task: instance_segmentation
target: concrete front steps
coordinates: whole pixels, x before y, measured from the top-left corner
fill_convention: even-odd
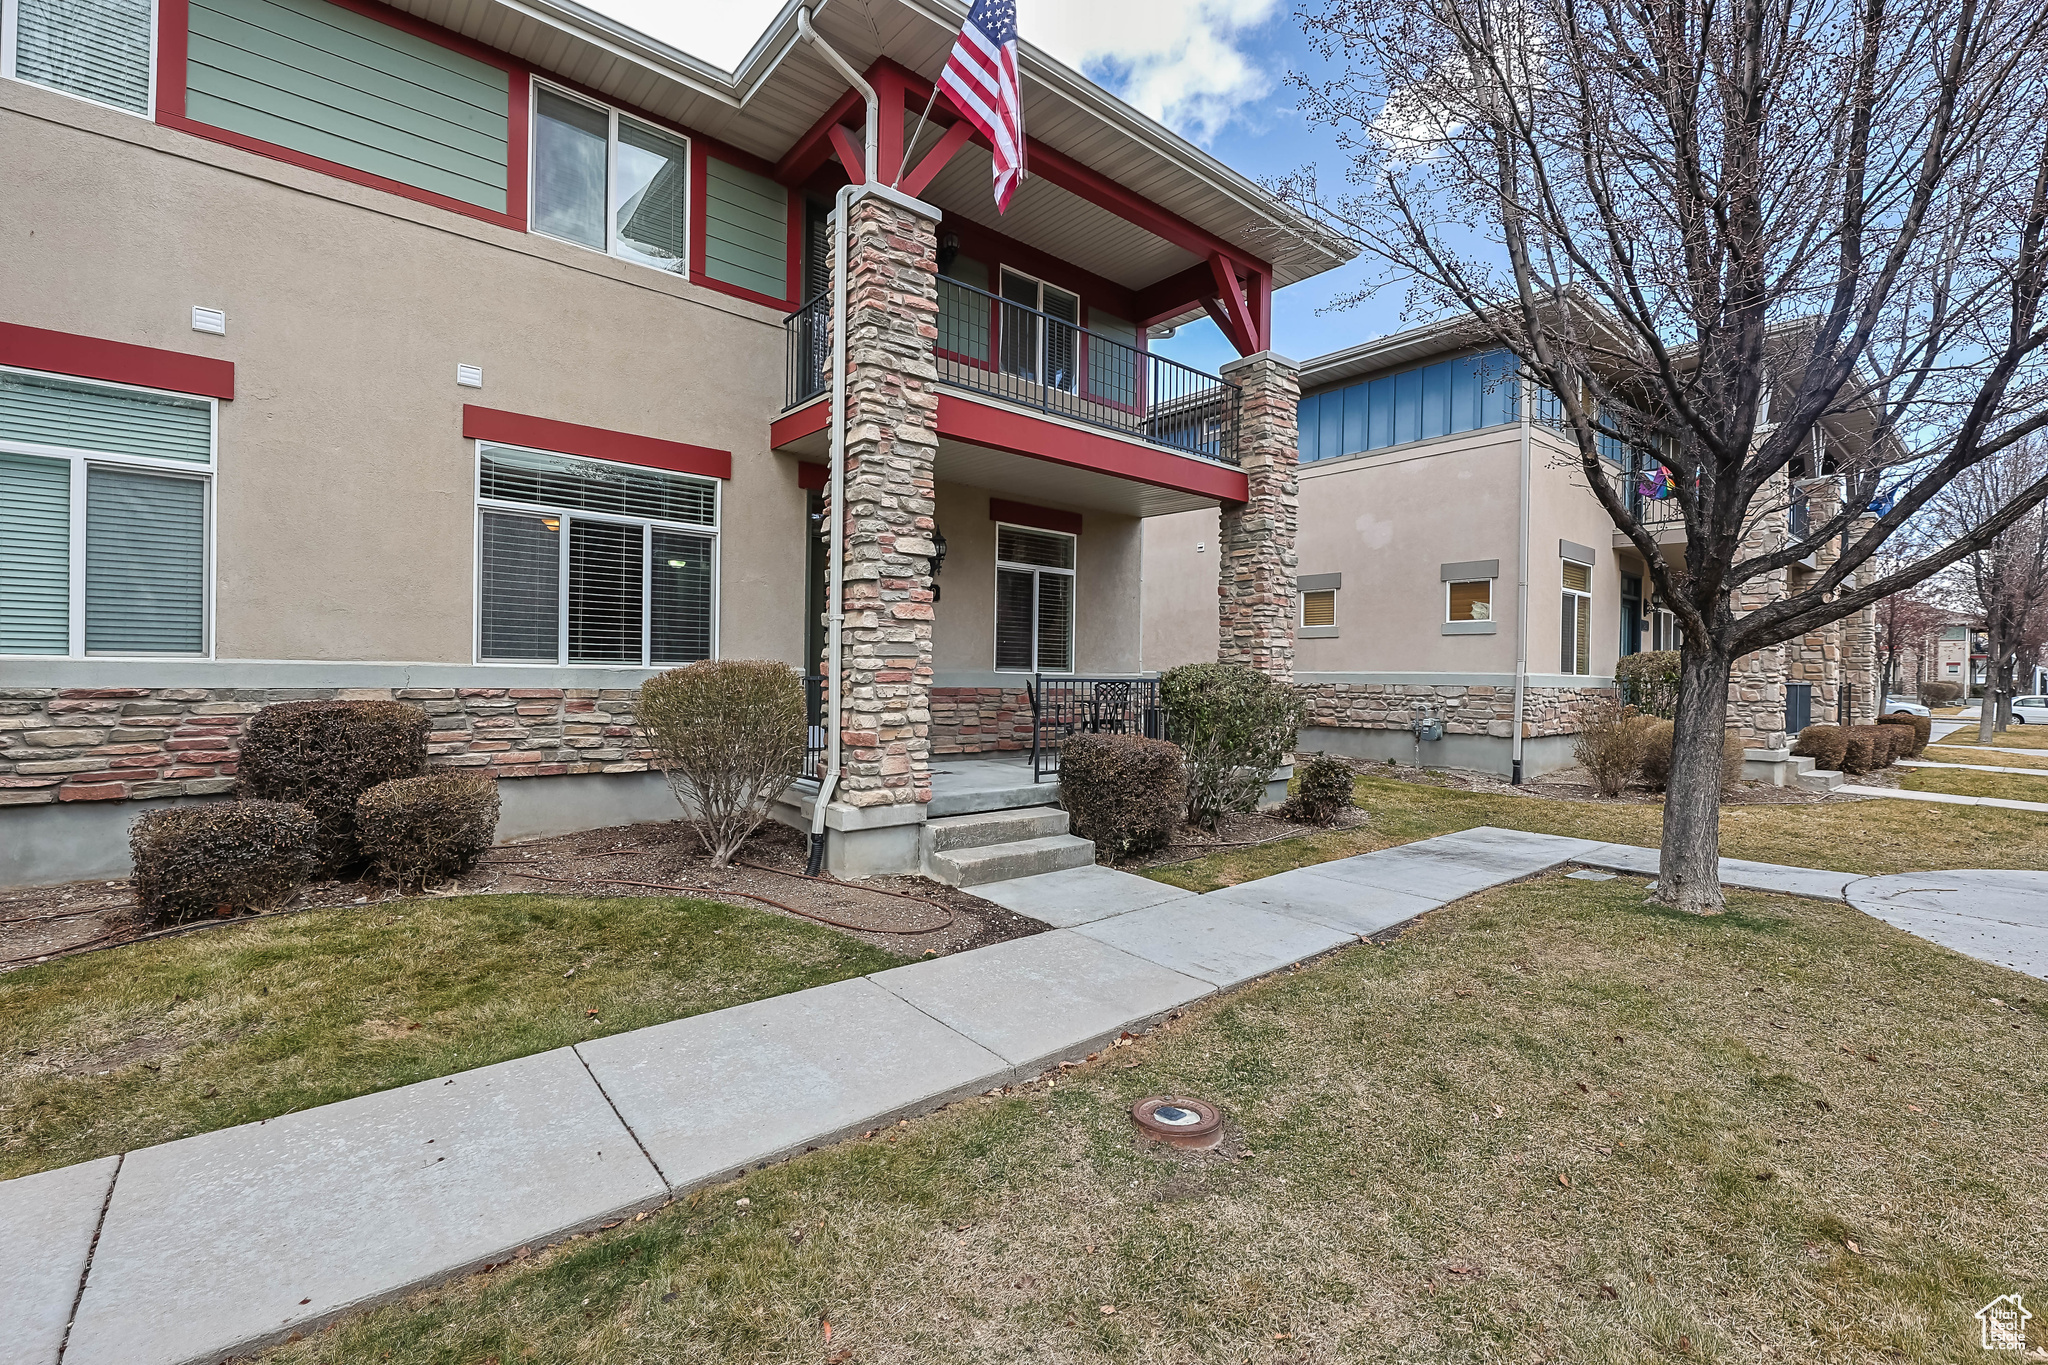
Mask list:
[[[922,828],[922,858],[927,874],[948,885],[965,887],[1093,865],[1095,848],[1091,841],[1068,834],[1069,814],[1059,807],[1043,805],[930,818]]]
[[[1846,780],[1841,772],[1817,769],[1811,757],[1793,755],[1787,750],[1745,750],[1744,779],[1765,781],[1778,786],[1797,786],[1814,791],[1830,791],[1842,786]]]

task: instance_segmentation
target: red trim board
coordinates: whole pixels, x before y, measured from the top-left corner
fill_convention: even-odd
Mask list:
[[[732,452],[465,404],[463,411],[464,438],[498,441],[550,451],[730,480],[732,467]]]
[[[771,449],[779,449],[795,441],[825,429],[830,424],[830,398],[820,397],[806,406],[784,415],[771,423],[769,444]]]
[[[0,363],[80,377],[232,400],[234,396],[234,364],[228,361],[155,348],[0,322]]]
[[[989,520],[1079,536],[1083,528],[1083,517],[1081,513],[1066,511],[992,497],[989,501]]]
[[[943,393],[939,397],[938,434],[1003,451],[1161,487],[1232,502],[1248,501],[1248,483],[1243,471],[1173,454],[1152,446],[1085,431]]]

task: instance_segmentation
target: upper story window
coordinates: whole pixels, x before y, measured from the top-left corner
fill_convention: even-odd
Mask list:
[[[204,656],[209,650],[209,541],[216,405],[212,399],[27,371],[0,369],[0,654],[51,656]]]
[[[687,140],[539,84],[535,87],[531,227],[537,231],[675,274],[687,273],[688,183],[689,150]]]
[[[1509,353],[1499,351],[1465,356],[1303,397],[1298,408],[1300,461],[1307,462],[1519,421],[1519,385],[1517,364]]]
[[[153,43],[156,23],[154,0],[12,0],[0,8],[0,74],[149,118],[154,105]]]
[[[1001,273],[1001,296],[1004,302],[999,329],[1002,371],[1053,388],[1074,392],[1079,382],[1079,347],[1080,299],[1075,294],[1004,267]]]
[[[479,445],[478,659],[484,661],[641,667],[688,663],[712,657],[716,649],[718,481],[667,471],[498,445]]]

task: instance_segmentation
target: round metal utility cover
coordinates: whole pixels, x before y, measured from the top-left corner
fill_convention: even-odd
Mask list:
[[[1216,1147],[1222,1136],[1222,1115],[1216,1107],[1204,1101],[1184,1097],[1156,1096],[1138,1101],[1130,1110],[1133,1120],[1143,1134],[1179,1147],[1200,1150]]]

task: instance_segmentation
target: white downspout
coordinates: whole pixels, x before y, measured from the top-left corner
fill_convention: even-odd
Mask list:
[[[834,219],[829,504],[829,605],[827,625],[826,692],[828,763],[815,800],[811,832],[810,873],[819,874],[824,860],[827,810],[841,773],[842,727],[841,704],[845,488],[847,263],[850,208],[857,186],[849,182],[836,195]],[[812,27],[807,10],[797,9],[799,36],[816,46],[866,100],[864,183],[876,183],[880,105],[874,89]]]
[[[1519,786],[1523,780],[1524,723],[1527,676],[1530,568],[1530,518],[1532,443],[1531,410],[1534,398],[1525,380],[1520,386],[1520,433],[1518,521],[1518,588],[1516,642],[1517,659],[1515,675],[1511,753],[1511,782]]]

